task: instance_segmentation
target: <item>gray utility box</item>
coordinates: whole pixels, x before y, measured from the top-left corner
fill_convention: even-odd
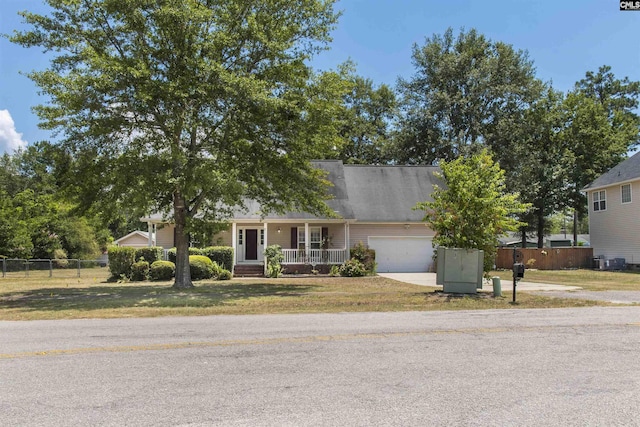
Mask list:
[[[437,272],[436,283],[443,286],[443,291],[449,293],[477,293],[477,289],[482,289],[484,251],[475,249],[437,248]]]

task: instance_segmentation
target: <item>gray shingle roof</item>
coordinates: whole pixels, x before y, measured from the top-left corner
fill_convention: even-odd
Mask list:
[[[604,187],[631,180],[640,179],[640,152],[638,152],[599,177],[591,183],[583,188],[583,190],[587,190]]]
[[[424,216],[423,212],[411,210],[419,202],[430,201],[434,183],[444,187],[444,183],[434,175],[440,168],[432,166],[384,166],[344,165],[340,160],[325,160],[312,162],[318,167],[328,172],[327,179],[334,184],[328,191],[333,198],[327,201],[327,205],[338,214],[341,218],[366,222],[420,222]],[[247,205],[248,211],[234,214],[235,219],[260,219],[260,206],[256,201],[249,201]],[[284,215],[267,215],[263,218],[275,220],[319,219],[305,212],[291,212]],[[161,216],[155,213],[147,219],[158,220]]]

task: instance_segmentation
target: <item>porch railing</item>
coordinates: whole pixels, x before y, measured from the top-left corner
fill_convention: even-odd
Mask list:
[[[284,249],[282,250],[284,257],[283,264],[342,264],[346,259],[346,249],[312,249],[308,251],[296,249]]]

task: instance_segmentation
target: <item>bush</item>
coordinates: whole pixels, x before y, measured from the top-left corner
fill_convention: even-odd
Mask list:
[[[340,267],[336,265],[332,265],[329,274],[329,276],[334,276],[332,277],[339,276],[340,276]]]
[[[217,276],[218,280],[230,280],[232,277],[232,275],[230,271],[225,269],[221,269]]]
[[[280,245],[269,245],[264,251],[264,255],[267,260],[267,276],[271,278],[279,278],[283,271],[281,264],[284,259],[284,256]]]
[[[375,274],[377,266],[375,259],[375,250],[366,248],[362,242],[358,242],[350,251],[351,257],[352,259],[356,259],[362,263],[367,274]]]
[[[131,272],[131,281],[143,281],[148,279],[149,275],[150,267],[148,262],[144,260],[140,260],[132,265]]]
[[[171,280],[175,273],[175,263],[168,261],[156,261],[151,264],[149,272],[149,276],[151,280],[156,281],[162,281]]]
[[[344,277],[358,277],[365,276],[367,272],[362,262],[354,258],[345,261],[339,268],[340,275]]]
[[[162,260],[163,251],[163,247],[154,246],[156,247],[145,247],[136,249],[135,258],[136,263],[142,259],[146,261],[150,264],[154,263],[155,261]]]
[[[176,261],[176,254],[177,250],[175,247],[168,250],[168,260],[174,263],[175,265]],[[202,250],[198,248],[194,248],[190,247],[189,250],[189,255],[202,255]]]
[[[190,255],[189,258],[189,263],[191,275],[191,280],[196,280],[209,279],[213,277],[215,268],[214,263],[208,257],[201,255]]]
[[[221,267],[227,270],[232,270],[233,266],[233,248],[226,246],[209,246],[211,247],[206,247],[201,250],[202,255],[206,256],[216,263]]]
[[[136,249],[131,247],[123,247],[111,246],[108,250],[109,267],[112,277],[119,278],[124,277],[131,278],[132,265],[135,263],[135,255]]]

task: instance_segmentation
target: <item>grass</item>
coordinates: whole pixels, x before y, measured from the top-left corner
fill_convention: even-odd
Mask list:
[[[380,277],[346,278],[322,277],[291,277],[276,279],[235,279],[223,282],[209,281],[197,282],[196,287],[189,290],[174,290],[169,282],[107,283],[108,270],[95,268],[95,271],[83,270],[83,277],[38,277],[34,273],[28,277],[7,277],[0,280],[0,320],[68,319],[208,315],[231,314],[300,313],[336,312],[446,310],[478,309],[579,307],[608,304],[602,302],[551,298],[519,291],[517,304],[511,304],[511,292],[504,292],[504,297],[493,297],[492,293],[482,292],[474,296],[456,296],[442,293],[440,288],[411,285]]]
[[[640,272],[636,271],[615,272],[594,270],[526,270],[523,280],[529,282],[556,284],[572,286],[579,286],[585,290],[594,291],[616,290],[629,291],[640,291]],[[512,281],[512,272],[506,271],[499,271],[491,272],[492,276],[500,276],[502,281]]]

